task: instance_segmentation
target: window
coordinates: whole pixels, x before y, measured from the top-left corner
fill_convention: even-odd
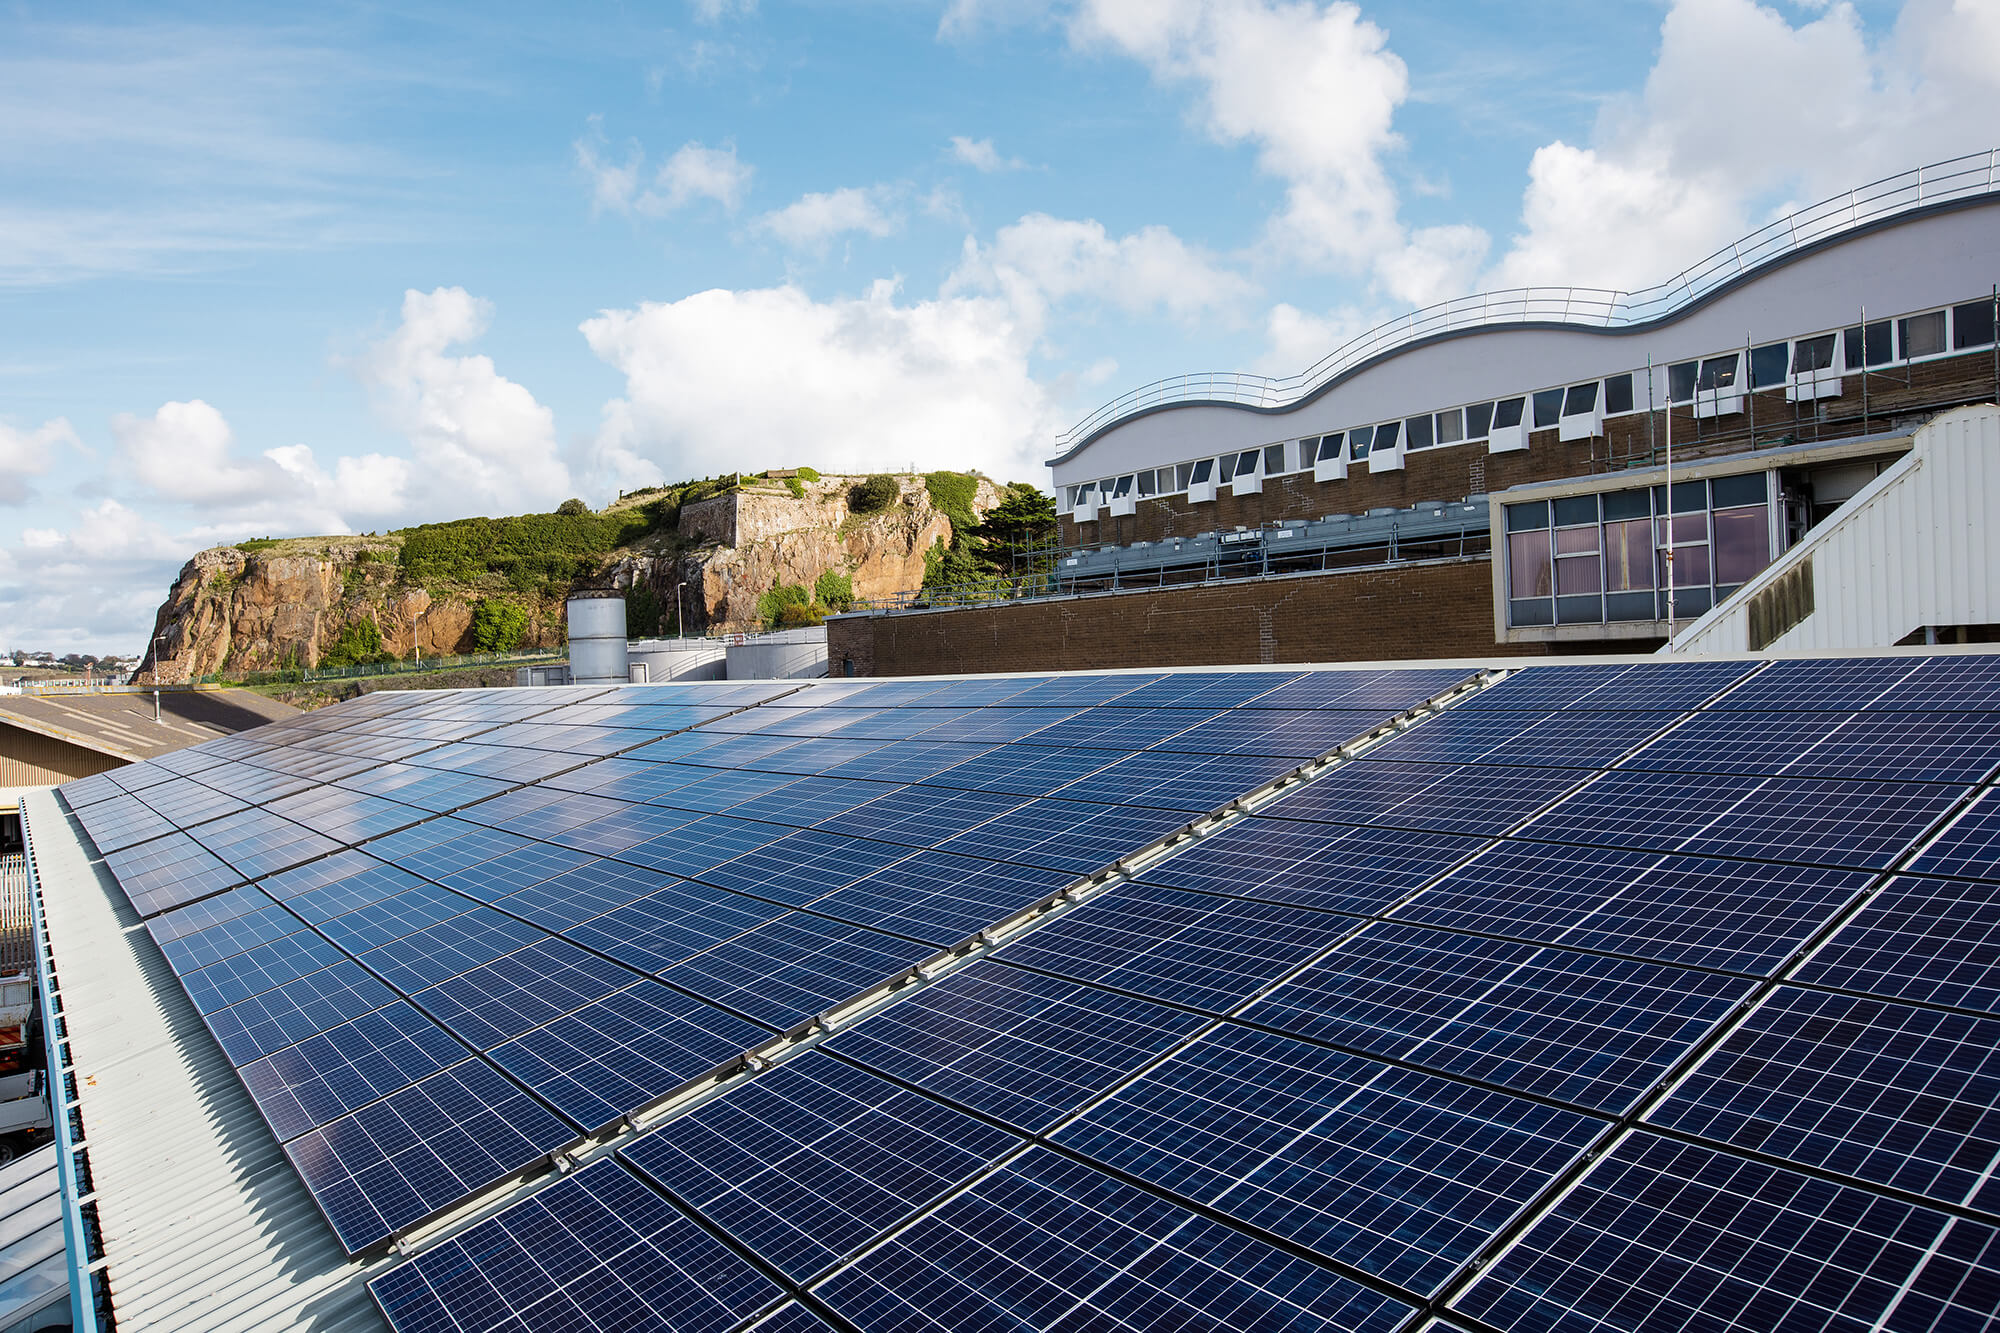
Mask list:
[[[1255,476],[1258,470],[1259,456],[1260,450],[1249,450],[1241,453],[1237,456],[1235,470],[1238,475]]]
[[[1465,409],[1466,423],[1466,439],[1471,440],[1486,438],[1494,421],[1494,403],[1484,403],[1470,406]]]
[[[1550,597],[1553,591],[1553,571],[1551,565],[1551,532],[1546,529],[1524,532],[1511,532],[1508,536],[1509,576],[1509,595],[1512,600]]]
[[[1850,370],[1889,363],[1893,358],[1891,323],[1887,320],[1847,329],[1844,334],[1845,366]]]
[[[1190,484],[1207,484],[1214,475],[1215,459],[1202,459],[1191,465],[1192,469],[1190,476]]]
[[[1405,422],[1406,449],[1414,451],[1432,447],[1436,442],[1433,417],[1427,415],[1410,418]]]
[[[1708,588],[1710,584],[1708,536],[1708,514],[1704,509],[1698,512],[1677,514],[1672,518],[1674,544],[1672,562],[1674,588]],[[1664,587],[1668,537],[1666,519],[1657,520],[1658,539],[1661,549],[1661,583]]]
[[[1322,437],[1319,443],[1319,451],[1315,461],[1335,461],[1340,458],[1344,439],[1344,433],[1337,432]]]
[[[1668,393],[1671,402],[1691,402],[1694,397],[1699,364],[1693,361],[1671,365],[1668,369]]]
[[[1937,311],[1900,320],[1899,339],[1904,359],[1908,359],[1942,354],[1947,350],[1945,312]]]
[[[1369,457],[1374,431],[1373,426],[1362,426],[1348,432],[1350,444],[1350,456],[1355,462]]]
[[[1572,596],[1599,593],[1602,589],[1602,571],[1599,556],[1599,530],[1594,521],[1586,526],[1556,529],[1555,534],[1555,591],[1558,596]]]
[[[1753,390],[1762,389],[1780,385],[1785,382],[1790,349],[1786,343],[1780,342],[1753,349],[1751,354],[1750,383]]]
[[[1394,452],[1402,423],[1393,421],[1380,424],[1376,427],[1373,448],[1373,452]]]
[[[1713,506],[1718,509],[1752,504],[1763,505],[1767,498],[1766,475],[1760,472],[1715,478],[1711,483]]]
[[[1518,397],[1500,401],[1494,406],[1491,427],[1495,429],[1516,427],[1522,423],[1525,399]]]
[[[1734,354],[1724,357],[1710,358],[1701,362],[1698,390],[1702,392],[1713,392],[1733,387],[1737,380],[1739,358]]]
[[[1135,482],[1135,475],[1126,475],[1118,479],[1113,494],[1114,499],[1128,496],[1132,493]]]
[[[1564,389],[1551,389],[1537,392],[1533,396],[1534,428],[1538,430],[1558,425],[1564,396]]]
[[[1634,397],[1633,378],[1630,373],[1605,378],[1604,385],[1606,414],[1628,413],[1634,410]]]
[[[1157,492],[1156,485],[1159,473],[1149,470],[1138,474],[1138,493],[1141,497],[1154,496]]]
[[[1190,463],[1183,463],[1176,466],[1176,481],[1175,490],[1183,492],[1187,490],[1191,482],[1195,465]]]
[[[1989,300],[1953,307],[1954,347],[1960,349],[1990,345],[1995,341],[1995,322],[1994,303]]]
[[[1435,441],[1440,445],[1460,442],[1465,438],[1464,421],[1464,413],[1462,409],[1452,409],[1435,415]]]
[[[1799,340],[1794,344],[1791,372],[1795,375],[1833,368],[1836,342],[1836,335],[1830,334]]]
[[[1083,483],[1069,488],[1069,508],[1073,511],[1081,504],[1090,504],[1095,488],[1095,483]]]
[[[1768,509],[1762,504],[1752,506],[1716,509],[1713,514],[1713,530],[1715,581],[1720,587],[1734,587],[1753,577],[1770,563]]]
[[[1596,409],[1600,385],[1597,381],[1584,384],[1572,386],[1567,390],[1562,411],[1563,416],[1573,416],[1591,413]]]
[[[1549,505],[1544,501],[1505,505],[1506,530],[1512,532],[1550,527]]]
[[[1235,474],[1237,463],[1237,455],[1231,454],[1221,456],[1220,461],[1219,480],[1223,485],[1231,482]]]
[[[1266,475],[1277,475],[1287,471],[1285,464],[1286,444],[1278,443],[1267,446],[1264,451],[1264,463],[1263,470]]]

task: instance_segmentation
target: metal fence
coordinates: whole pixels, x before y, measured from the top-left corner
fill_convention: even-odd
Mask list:
[[[1157,407],[1193,401],[1275,409],[1292,405],[1353,368],[1404,345],[1441,334],[1504,324],[1551,323],[1612,330],[1648,323],[1684,309],[1760,266],[1830,238],[1918,209],[2000,192],[2000,148],[1920,167],[1849,191],[1774,221],[1657,286],[1632,292],[1576,287],[1536,287],[1477,294],[1424,307],[1362,333],[1298,375],[1276,378],[1236,372],[1200,372],[1156,381],[1105,404],[1055,440],[1058,451],[1067,451],[1123,417]]]
[[[205,685],[253,685],[310,682],[444,671],[498,665],[523,665],[567,660],[567,648],[553,650],[440,657],[421,660],[400,660],[340,667],[286,668],[256,672],[218,672],[196,677],[189,683]]]

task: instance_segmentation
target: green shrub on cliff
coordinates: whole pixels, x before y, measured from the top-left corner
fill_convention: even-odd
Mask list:
[[[471,627],[476,651],[483,653],[509,652],[518,648],[527,628],[529,618],[525,609],[512,603],[490,599],[480,599],[474,607]]]
[[[885,511],[900,495],[900,486],[892,476],[879,474],[869,477],[850,488],[848,495],[849,511],[855,514],[871,514]]]
[[[384,650],[378,625],[373,620],[359,620],[345,623],[331,646],[321,655],[319,665],[324,668],[353,666],[395,660],[393,655]]]

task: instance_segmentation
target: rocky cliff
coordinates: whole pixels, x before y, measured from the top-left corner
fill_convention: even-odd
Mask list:
[[[158,679],[175,683],[211,674],[322,666],[350,626],[371,626],[383,652],[401,659],[475,652],[474,611],[482,600],[505,602],[526,614],[518,648],[555,648],[564,641],[563,601],[570,587],[522,589],[497,576],[450,582],[413,580],[404,568],[400,533],[377,537],[298,538],[202,550],[183,567],[159,612],[140,679],[151,681],[159,650]],[[881,510],[857,515],[848,497],[863,477],[743,477],[734,489],[679,506],[673,521],[629,548],[612,551],[573,586],[622,588],[635,608],[650,598],[659,610],[660,630],[684,621],[687,633],[760,629],[759,598],[781,585],[813,589],[823,572],[849,576],[856,597],[880,597],[922,586],[926,552],[953,539],[953,524],[922,475],[895,476],[895,497]],[[962,484],[975,520],[1001,501],[1003,489],[980,477]],[[627,508],[657,502],[644,492],[619,500]]]

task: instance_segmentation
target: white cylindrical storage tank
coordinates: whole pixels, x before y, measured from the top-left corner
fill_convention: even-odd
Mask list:
[[[629,668],[625,603],[622,596],[580,594],[567,601],[571,677],[574,684],[624,684],[628,682]]]

